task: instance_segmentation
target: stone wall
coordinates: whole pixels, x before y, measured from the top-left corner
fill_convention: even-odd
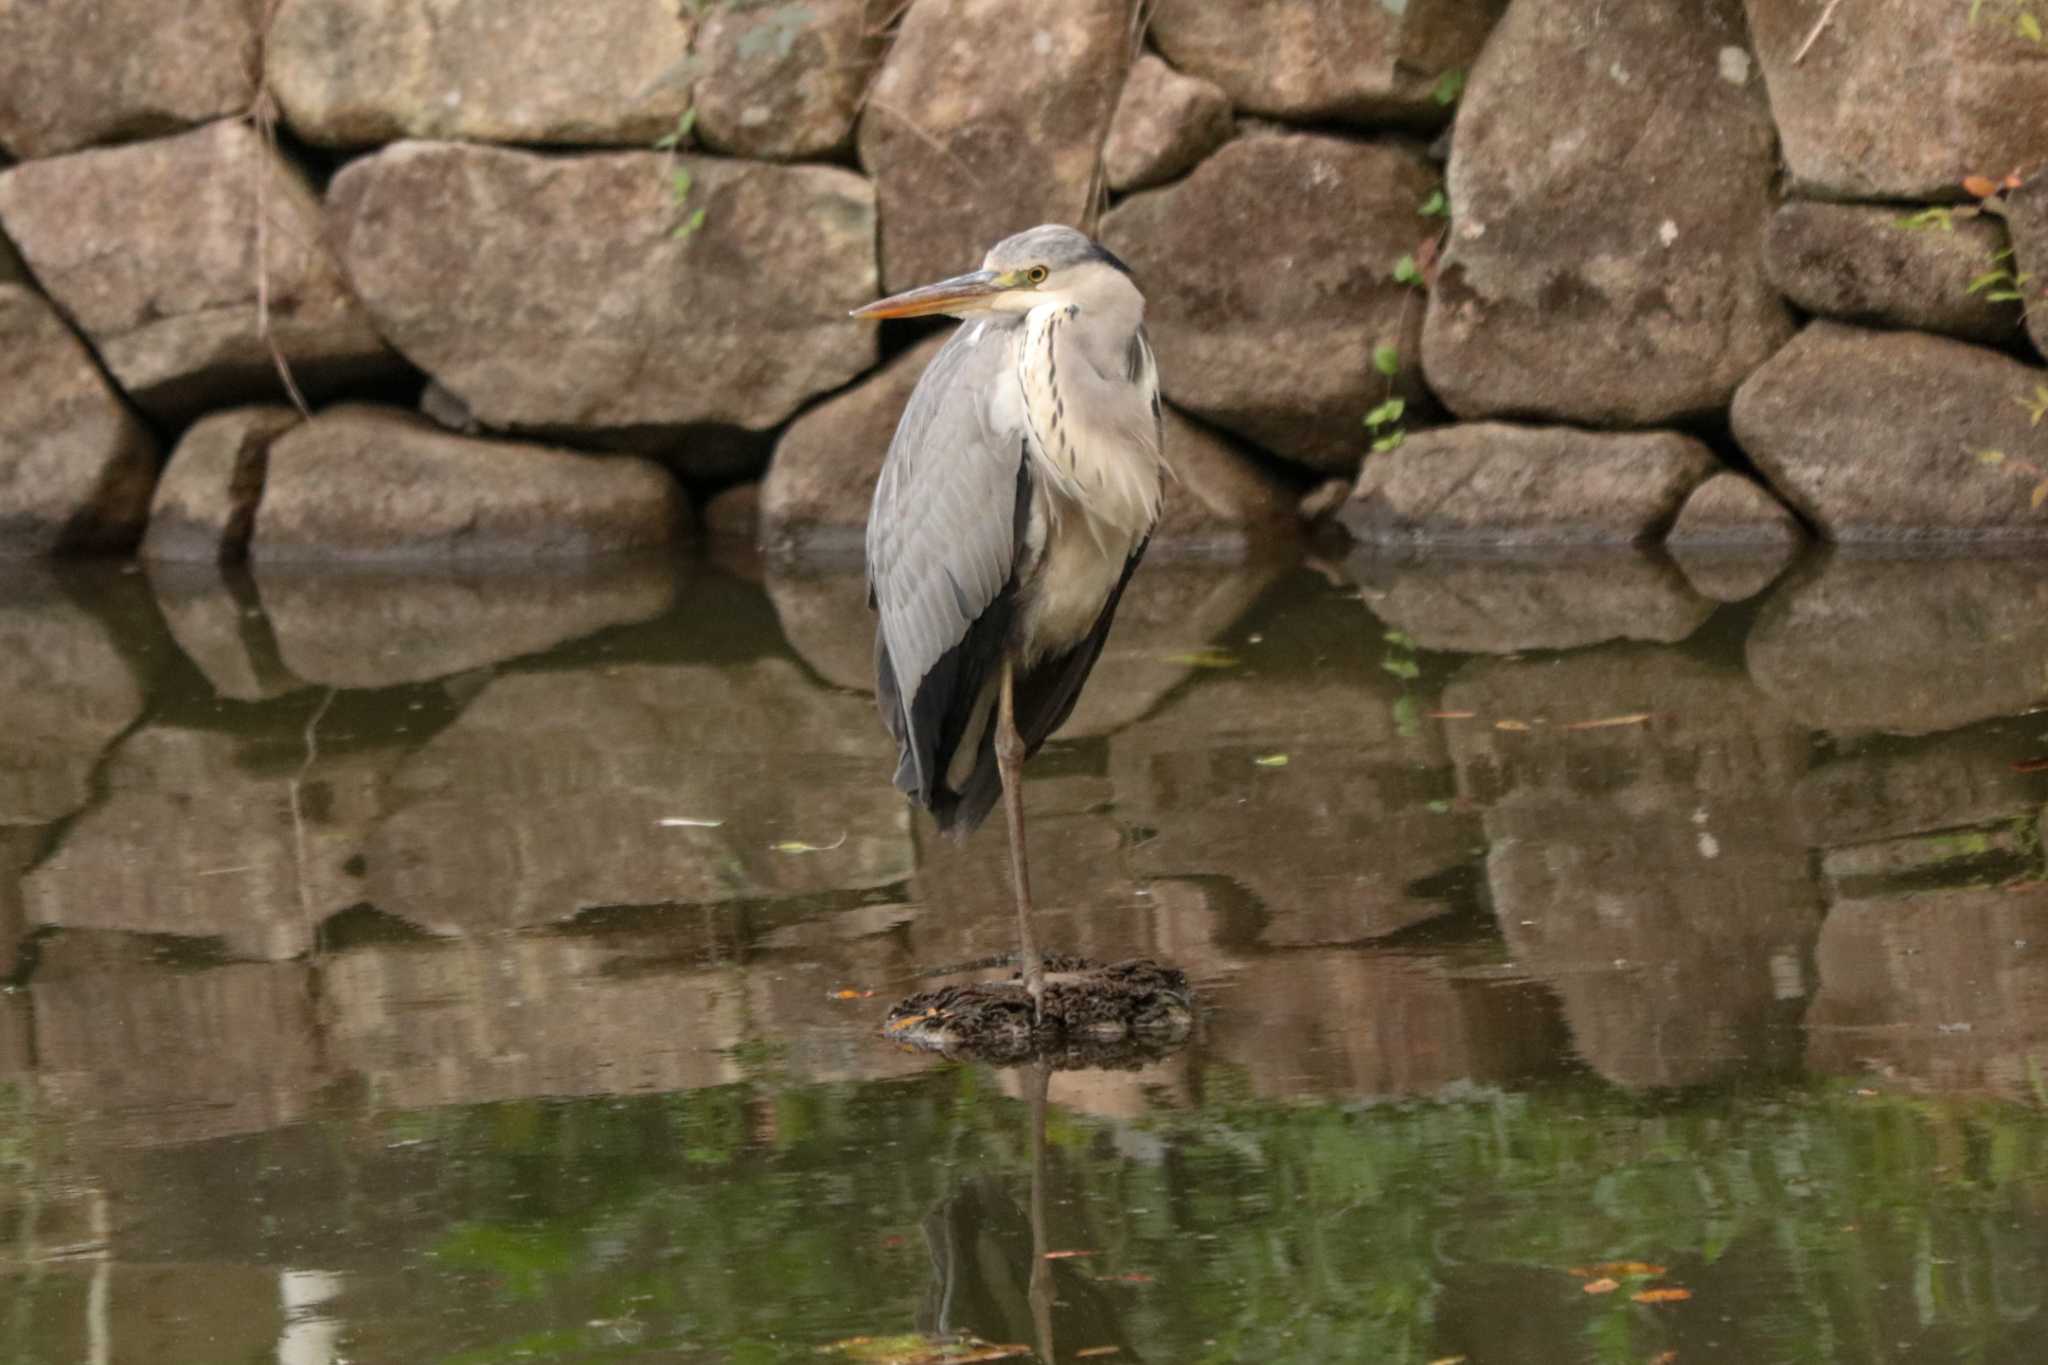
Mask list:
[[[878,294],[971,267],[997,238],[1044,220],[1084,224],[1130,262],[1146,292],[1182,480],[1161,547],[1237,555],[1297,533],[1296,498],[1319,478],[1350,488],[1308,500],[1370,543],[1686,540],[1695,543],[2048,536],[2033,490],[2047,478],[2048,50],[2024,21],[2038,0],[1880,0],[1843,12],[1813,0],[906,0],[629,0],[568,8],[539,0],[206,0],[176,8],[111,1],[0,9],[0,556],[136,548],[157,558],[428,561],[588,555],[678,538],[707,523],[791,553],[855,548],[874,469],[926,350],[919,331],[874,331],[845,314]],[[286,409],[286,372],[315,415],[304,430]]]

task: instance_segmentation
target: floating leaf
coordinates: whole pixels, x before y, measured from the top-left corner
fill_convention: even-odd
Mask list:
[[[1043,1253],[1043,1260],[1056,1260],[1091,1257],[1101,1253],[1096,1249],[1078,1249],[1076,1250],[1056,1250]]]
[[[1073,1353],[1076,1359],[1111,1356],[1120,1353],[1121,1348],[1114,1345],[1104,1345],[1081,1349]]]
[[[782,841],[769,845],[772,851],[788,854],[801,854],[835,850],[845,845],[848,835],[843,832],[835,842],[827,845],[816,845],[800,841]]]
[[[1439,720],[1458,720],[1475,718],[1476,713],[1468,710],[1439,710],[1426,713],[1428,718]]]
[[[1410,253],[1401,256],[1393,268],[1392,277],[1397,283],[1408,284],[1416,284],[1421,282],[1421,273],[1414,255]]]
[[[847,1000],[872,998],[875,992],[871,989],[867,990],[861,990],[853,988],[843,988],[832,993],[832,998],[839,1000]]]
[[[720,828],[724,823],[720,818],[666,817],[655,822],[661,827],[680,828]]]
[[[1692,1296],[1691,1290],[1675,1287],[1662,1287],[1642,1290],[1631,1295],[1633,1301],[1646,1304],[1657,1304],[1689,1300]]]
[[[1960,183],[1964,191],[1973,197],[1980,199],[1990,198],[1998,192],[1998,184],[1985,176],[1972,174],[1964,177]]]
[[[1653,713],[1632,713],[1607,718],[1569,723],[1559,728],[1569,731],[1579,731],[1637,725],[1642,724],[1651,719]]]
[[[1397,374],[1400,366],[1400,355],[1397,347],[1391,344],[1376,345],[1373,351],[1373,363],[1376,370],[1382,375],[1391,377]]]
[[[1255,757],[1253,761],[1256,766],[1271,768],[1286,767],[1289,762],[1289,756],[1283,752]]]
[[[1494,729],[1512,732],[1527,732],[1532,728],[1528,723],[1518,720],[1509,719],[1494,721]]]
[[[1453,809],[1450,800],[1439,798],[1426,802],[1426,809],[1432,813],[1441,814],[1448,813]]]
[[[852,1337],[819,1348],[819,1354],[837,1354],[865,1365],[961,1365],[1015,1359],[1033,1354],[1028,1345],[996,1345],[970,1337],[946,1339],[905,1334],[886,1337]]]
[[[1451,68],[1440,75],[1432,90],[1432,96],[1439,105],[1447,106],[1456,102],[1460,96],[1465,84],[1465,72],[1463,68]]]
[[[1237,655],[1223,649],[1204,649],[1195,651],[1179,653],[1162,656],[1164,661],[1184,666],[1217,669],[1237,667],[1242,662]]]
[[[1599,1295],[1611,1293],[1620,1287],[1618,1281],[1612,1278],[1603,1277],[1590,1281],[1582,1286],[1583,1292],[1588,1294]]]
[[[1143,1272],[1131,1271],[1113,1275],[1101,1275],[1094,1277],[1098,1282],[1111,1283],[1142,1284],[1149,1284],[1154,1282],[1154,1277]]]

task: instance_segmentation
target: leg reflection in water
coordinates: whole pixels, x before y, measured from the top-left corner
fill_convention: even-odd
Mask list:
[[[1102,1347],[1118,1348],[1109,1358],[1123,1363],[1140,1359],[1128,1342],[1114,1304],[1083,1258],[1051,1260],[1046,1208],[1051,1201],[1046,1132],[1047,1093],[1053,1066],[1041,1060],[1025,1071],[1030,1113],[1031,1172],[1028,1214],[1020,1209],[999,1178],[985,1173],[971,1177],[924,1218],[923,1229],[932,1259],[932,1279],[919,1320],[920,1331],[937,1336],[967,1333],[990,1342],[1028,1343],[1044,1365],[1076,1360],[1076,1352]]]

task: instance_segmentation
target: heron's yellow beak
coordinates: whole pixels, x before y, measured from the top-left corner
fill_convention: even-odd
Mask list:
[[[987,300],[1012,288],[1014,283],[1008,274],[983,270],[958,276],[885,298],[852,311],[851,317],[875,320],[941,314],[959,315],[980,310]]]

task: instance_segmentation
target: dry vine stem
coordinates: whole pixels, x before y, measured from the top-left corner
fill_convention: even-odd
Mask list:
[[[1819,18],[1793,57],[1792,64],[1797,65],[1805,58],[1833,17],[1841,0],[1829,0]]]
[[[255,216],[255,257],[258,335],[267,348],[285,390],[302,417],[311,420],[312,413],[270,328],[269,238],[270,232],[269,196],[272,160],[279,155],[276,136],[277,110],[264,77],[264,51],[280,0],[268,0],[263,19],[263,28],[255,56],[256,95],[246,115],[259,135],[260,148],[253,161]]]

